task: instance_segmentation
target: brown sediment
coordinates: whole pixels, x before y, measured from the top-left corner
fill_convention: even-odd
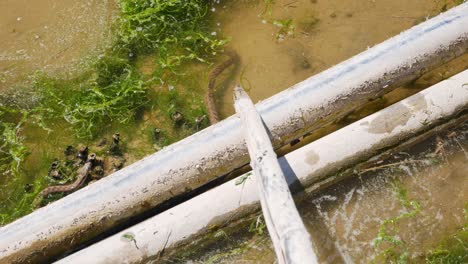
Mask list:
[[[216,108],[214,100],[214,88],[216,79],[224,70],[230,66],[237,60],[238,56],[236,52],[232,51],[229,51],[225,53],[229,58],[225,61],[218,65],[210,72],[209,77],[209,82],[207,91],[205,97],[206,108],[207,108],[209,119],[211,124],[214,124],[220,121],[219,114]]]

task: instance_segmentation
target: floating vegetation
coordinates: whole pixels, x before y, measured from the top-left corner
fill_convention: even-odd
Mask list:
[[[156,51],[158,55],[157,61],[159,76],[166,70],[174,72],[176,68],[187,62],[199,61],[205,63],[209,62],[210,58],[218,53],[228,41],[211,34],[207,16],[208,6],[207,1],[199,0],[168,0],[164,1],[142,0],[120,0],[121,15],[118,36],[122,44],[130,49],[131,53],[128,56]],[[164,80],[160,79],[163,84]]]
[[[395,193],[399,201],[405,212],[397,216],[389,218],[384,220],[379,229],[377,237],[374,241],[374,246],[378,248],[380,247],[385,249],[373,260],[378,262],[378,261],[397,263],[407,263],[409,256],[405,243],[398,234],[398,226],[402,220],[416,216],[421,210],[419,203],[416,201],[409,199],[408,194],[402,183],[398,181],[394,181],[392,184]]]
[[[151,82],[144,82],[141,74],[137,72],[134,61],[137,55],[157,52],[157,68],[155,72],[157,79],[164,83],[162,76],[165,69],[174,72],[177,67],[190,62],[200,62],[207,63],[228,42],[210,34],[207,16],[208,5],[206,1],[195,0],[187,1],[178,0],[164,1],[138,0],[120,0],[121,16],[117,23],[117,41],[107,54],[97,59],[92,70],[74,79],[59,79],[42,74],[38,74],[34,79],[33,84],[39,95],[39,105],[32,110],[33,121],[45,128],[47,123],[64,120],[72,126],[78,137],[94,138],[104,126],[110,122],[126,123],[132,119],[140,108],[145,106],[149,101],[147,97],[147,89]],[[176,103],[169,105],[169,112],[174,112],[175,107],[181,106],[173,96],[180,96],[175,92],[168,95]],[[160,105],[167,106],[164,97]]]
[[[426,257],[426,263],[436,264],[451,263],[468,263],[468,203],[465,204],[464,213],[465,222],[463,227],[459,230],[443,241],[433,250],[428,253]]]
[[[64,120],[74,128],[75,134],[79,137],[93,138],[110,122],[127,123],[134,118],[138,110],[148,105],[149,101],[147,93],[148,87],[152,85],[154,80],[158,80],[160,85],[175,80],[166,74],[175,73],[180,66],[193,62],[208,63],[223,47],[228,42],[211,34],[209,22],[207,15],[208,5],[207,1],[196,0],[186,1],[178,0],[162,1],[140,0],[120,0],[121,15],[117,23],[116,42],[108,52],[93,63],[93,69],[74,79],[62,80],[41,74],[35,77],[34,87],[39,93],[39,106],[34,109],[35,116],[39,120],[38,124],[45,124],[54,120]],[[150,54],[156,52],[156,69],[149,80],[145,81],[135,66],[135,61],[138,55]],[[162,102],[165,107],[160,109],[168,109],[171,113],[175,111],[176,104],[168,107]]]
[[[85,84],[67,80],[60,80],[46,76],[39,76],[34,83],[40,95],[39,106],[33,110],[36,115],[39,115],[46,121],[61,119],[70,124],[78,137],[92,138],[109,123],[115,121],[119,123],[127,123],[135,117],[136,112],[148,102],[146,95],[146,90],[138,73],[128,67],[124,67],[121,71],[120,75],[113,75],[109,74],[106,76],[98,75],[96,79]],[[111,81],[108,76],[113,76]]]
[[[277,41],[281,41],[285,39],[287,37],[294,37],[295,27],[293,24],[293,20],[289,18],[290,19],[281,19],[273,20],[271,23],[279,28],[275,36]]]
[[[15,176],[15,177],[19,176],[20,171],[20,167],[28,153],[27,148],[24,144],[24,139],[20,136],[20,132],[23,122],[21,121],[16,124],[13,123],[0,121],[0,169],[2,173],[2,176],[9,175]],[[2,119],[6,112],[4,109],[0,109],[0,116]]]
[[[276,2],[273,0],[264,0],[265,7],[264,10],[260,15],[263,23],[267,23],[276,26],[278,29],[275,35],[275,40],[279,42],[284,40],[288,37],[294,37],[295,33],[295,26],[291,18],[282,19],[272,18],[273,8]]]
[[[249,173],[245,174],[241,176],[237,179],[236,178],[235,185],[241,185],[243,186],[247,180],[252,174],[253,173]]]

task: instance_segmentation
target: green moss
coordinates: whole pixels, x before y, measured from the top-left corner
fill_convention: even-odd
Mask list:
[[[20,166],[28,152],[26,147],[24,146],[22,138],[19,135],[19,126],[11,123],[7,123],[1,122],[0,125],[0,169],[5,176],[5,173],[10,173],[14,175],[18,175],[20,170]]]

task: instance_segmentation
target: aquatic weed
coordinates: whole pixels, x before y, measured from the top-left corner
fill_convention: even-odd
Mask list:
[[[166,73],[173,73],[181,66],[190,62],[200,62],[207,63],[228,42],[211,34],[207,16],[208,2],[199,0],[173,0],[165,1],[143,0],[120,0],[121,17],[118,21],[116,42],[108,52],[96,60],[92,69],[81,76],[70,80],[61,80],[40,74],[35,77],[34,85],[39,94],[40,101],[39,106],[35,108],[32,115],[34,122],[45,129],[49,129],[46,124],[62,119],[69,123],[73,128],[77,136],[83,138],[92,138],[110,122],[126,123],[134,117],[138,110],[146,106],[149,101],[147,97],[147,88],[152,85],[155,79],[161,84],[168,82]],[[146,82],[138,72],[134,62],[137,56],[151,53],[157,52],[156,70],[152,79]],[[163,93],[160,105],[164,105],[163,110],[175,111],[183,107],[181,103],[166,105]],[[194,111],[185,111],[200,113],[198,106]],[[196,118],[189,114],[191,120]],[[191,121],[189,127],[193,126]]]
[[[275,2],[274,0],[264,0],[265,7],[263,12],[260,15],[261,18],[263,23],[267,23],[276,26],[278,29],[276,33],[275,32],[275,37],[276,41],[282,41],[287,37],[294,37],[295,33],[295,26],[292,19],[291,18],[281,19],[276,18],[272,18],[272,13]]]
[[[140,111],[150,108],[154,112],[163,112],[159,121],[170,136],[162,143],[168,144],[199,130],[200,126],[195,123],[195,119],[206,114],[200,94],[190,91],[173,93],[157,92],[155,98],[151,98],[151,92],[156,85],[167,84],[171,73],[178,72],[185,64],[198,62],[209,63],[228,41],[212,33],[208,10],[210,2],[201,0],[168,0],[164,1],[148,0],[119,0],[121,15],[115,28],[115,41],[104,54],[90,60],[79,76],[59,78],[37,72],[32,78],[32,84],[29,90],[33,91],[31,104],[27,108],[17,107],[14,112],[25,117],[24,121],[8,120],[1,114],[0,131],[0,170],[4,175],[9,173],[20,174],[24,160],[28,153],[19,131],[25,124],[38,126],[49,132],[58,127],[72,130],[69,133],[81,138],[93,139],[112,124],[124,124],[138,118]],[[1,203],[0,226],[32,211],[31,202],[37,194],[46,184],[45,178],[34,173],[34,183],[28,182],[34,189],[30,192],[25,192],[25,177],[15,177],[20,180],[7,182],[9,198]],[[136,63],[137,57],[156,53],[156,70],[149,81],[138,70]],[[170,116],[173,111],[182,111],[185,117],[185,122],[181,128],[167,128],[171,123]],[[41,168],[42,172],[47,171],[46,167]]]
[[[35,84],[40,95],[39,106],[32,110],[35,116],[40,116],[50,121],[59,118],[68,123],[72,126],[77,136],[85,138],[93,138],[98,132],[104,128],[111,122],[126,123],[133,119],[136,113],[140,107],[144,106],[147,101],[145,88],[139,74],[129,67],[123,67],[119,76],[113,76],[110,80],[109,76],[115,73],[104,75],[100,74],[95,80],[76,83],[72,80],[60,80],[43,75],[36,78]]]
[[[201,0],[168,0],[164,1],[146,0],[120,0],[119,4],[121,11],[121,16],[119,23],[118,37],[121,44],[128,47],[132,50],[130,56],[156,51],[158,55],[157,63],[158,67],[158,72],[161,77],[165,70],[173,71],[183,63],[197,61],[206,63],[212,56],[217,54],[228,41],[211,34],[207,18],[208,2]]]
[[[275,33],[275,37],[277,41],[281,41],[285,39],[287,37],[294,37],[295,27],[293,23],[293,20],[289,18],[290,19],[276,19],[271,22],[274,25],[279,28],[276,34]]]
[[[409,199],[407,190],[400,181],[394,181],[392,184],[394,191],[401,205],[406,211],[400,215],[386,219],[383,222],[380,226],[378,234],[376,239],[374,239],[374,246],[379,247],[385,244],[385,249],[374,258],[374,262],[378,260],[384,260],[385,262],[400,263],[407,263],[409,256],[405,243],[398,235],[398,224],[404,219],[411,218],[417,215],[421,210],[420,205],[417,201]]]
[[[254,219],[251,223],[248,230],[251,233],[253,233],[257,235],[263,235],[265,231],[266,227],[265,221],[263,217],[263,215],[260,215]]]
[[[24,138],[20,134],[20,130],[23,124],[24,120],[24,114],[20,121],[16,124],[9,122],[0,121],[0,170],[3,175],[9,174],[14,176],[18,176],[20,171],[20,167],[24,160],[28,154],[27,148],[24,144]],[[5,108],[0,108],[0,117],[2,117],[8,110]]]
[[[459,230],[440,243],[435,249],[429,251],[426,256],[426,263],[434,264],[457,263],[468,263],[468,203],[466,203],[464,209],[464,217],[465,221],[463,227]]]

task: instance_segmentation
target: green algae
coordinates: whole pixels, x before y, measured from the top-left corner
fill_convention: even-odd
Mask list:
[[[417,201],[409,199],[408,191],[402,183],[398,180],[394,180],[392,183],[393,190],[400,203],[400,205],[404,211],[400,215],[388,218],[383,221],[379,228],[379,231],[376,238],[373,242],[375,247],[381,250],[379,254],[374,258],[372,262],[377,263],[385,262],[386,263],[407,263],[409,259],[409,254],[406,243],[399,235],[399,231],[398,226],[401,225],[403,220],[415,217],[417,215],[421,212],[421,206]]]
[[[38,77],[34,84],[40,95],[39,105],[33,111],[36,115],[40,115],[46,122],[51,122],[58,119],[69,123],[75,132],[76,136],[81,137],[94,138],[98,131],[106,128],[105,124],[114,121],[121,123],[127,123],[135,117],[135,113],[148,101],[146,98],[146,90],[137,72],[130,68],[124,68],[120,75],[114,75],[113,81],[102,80],[99,76],[85,85],[82,83],[65,80],[59,80],[45,76]],[[67,86],[67,90],[62,88]]]
[[[175,72],[176,68],[186,63],[197,61],[205,63],[209,62],[212,56],[216,55],[223,47],[228,40],[220,39],[210,32],[210,24],[207,18],[208,12],[208,5],[206,1],[200,0],[170,0],[162,1],[140,0],[120,0],[121,15],[118,35],[120,43],[131,50],[130,56],[148,53],[155,51],[157,52],[158,77],[163,84],[164,80],[160,78],[165,71]]]
[[[465,204],[464,213],[465,223],[461,229],[452,234],[447,238],[439,243],[437,247],[429,251],[426,255],[425,263],[438,264],[445,264],[468,263],[468,203]]]
[[[20,167],[28,153],[26,146],[24,144],[24,139],[20,136],[20,132],[22,124],[22,121],[16,124],[8,122],[0,122],[0,171],[3,172],[2,175],[10,174],[18,178],[21,169]],[[0,116],[4,114],[2,112],[0,109]]]
[[[119,0],[120,16],[115,22],[113,42],[102,55],[88,59],[80,73],[74,76],[58,77],[39,72],[32,76],[30,85],[21,90],[30,91],[26,98],[32,100],[25,106],[15,103],[8,104],[14,114],[24,118],[6,118],[2,111],[0,123],[0,168],[3,175],[2,184],[5,190],[0,203],[0,226],[33,211],[32,201],[45,186],[57,184],[46,177],[51,162],[59,157],[68,144],[92,144],[116,131],[124,131],[124,135],[145,134],[139,142],[129,142],[129,157],[142,157],[195,132],[207,126],[208,122],[203,117],[206,113],[203,101],[201,83],[205,79],[193,78],[195,73],[198,77],[222,50],[227,41],[213,34],[208,2],[199,0],[173,0],[167,1],[145,0]],[[137,64],[144,58],[154,58],[149,72],[142,71]],[[182,122],[173,122],[174,112],[180,112],[183,116]],[[187,65],[205,65],[195,70]],[[162,131],[156,138],[154,133],[155,129]],[[4,176],[11,172],[17,177]],[[58,194],[51,201],[64,195]]]

